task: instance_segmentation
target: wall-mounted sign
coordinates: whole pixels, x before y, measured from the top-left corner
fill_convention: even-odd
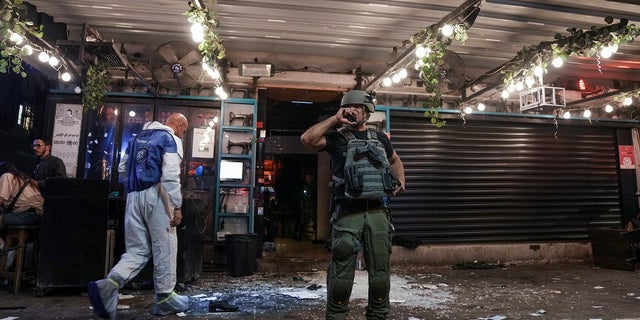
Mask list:
[[[62,159],[66,167],[68,178],[76,178],[78,158],[80,135],[83,113],[83,109],[82,105],[72,104],[56,104],[54,128],[53,130],[51,154]]]
[[[633,147],[632,145],[619,145],[618,147],[619,153],[620,169],[635,169],[635,159]]]

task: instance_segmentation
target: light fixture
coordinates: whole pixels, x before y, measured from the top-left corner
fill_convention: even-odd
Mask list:
[[[391,79],[393,83],[398,83],[402,80],[399,74],[395,73],[397,74],[393,74]]]
[[[239,76],[254,77],[272,77],[275,73],[275,69],[273,64],[269,63],[241,63],[238,69]]]
[[[450,37],[452,34],[453,36],[454,28],[452,25],[448,24],[444,24],[442,27],[441,31],[442,33],[445,37]]]
[[[571,117],[571,115],[569,111],[567,111],[563,114],[563,118],[566,119],[570,119]]]
[[[42,51],[39,55],[38,57],[39,61],[44,62],[48,62],[50,57],[48,53],[44,51]]]
[[[538,77],[542,77],[544,72],[543,68],[541,66],[537,65],[538,66],[535,66],[533,71],[534,75]]]
[[[633,99],[630,97],[626,97],[623,101],[623,105],[625,106],[629,106],[633,103]]]
[[[611,48],[607,46],[604,47],[603,46],[600,52],[600,56],[603,58],[610,58],[613,54],[613,52]]]
[[[467,106],[465,107],[463,112],[466,114],[470,114],[474,111],[473,110],[470,106]]]
[[[535,79],[533,77],[529,76],[528,75],[525,79],[525,84],[526,84],[528,88],[532,88],[533,87],[535,83]]]
[[[33,47],[31,45],[27,44],[21,48],[21,53],[25,56],[31,56],[29,55],[33,54]]]
[[[66,71],[62,73],[60,77],[64,82],[67,82],[71,80],[71,74],[68,72]]]
[[[478,103],[477,105],[477,109],[480,111],[484,111],[486,109],[486,105],[483,103]]]
[[[609,105],[611,104],[606,104],[608,105],[605,105],[605,110],[607,113],[611,113],[613,110],[613,106]]]
[[[403,68],[398,71],[398,75],[403,79],[407,78],[408,74],[406,69],[404,68]]]
[[[10,41],[11,41],[18,45],[22,43],[24,39],[23,38],[20,34],[12,32],[10,36]]]
[[[390,77],[385,77],[383,80],[382,84],[384,87],[388,87],[392,85],[392,81]]]
[[[60,61],[59,60],[57,57],[53,56],[51,56],[48,61],[49,65],[55,68],[56,67],[58,66]]]
[[[564,61],[561,57],[557,57],[552,60],[552,65],[557,68],[559,68],[563,66]]]
[[[82,91],[81,87],[80,86],[76,86],[74,89],[74,91],[76,94],[80,94]]]
[[[425,47],[421,45],[416,45],[415,54],[417,58],[421,58],[426,56],[428,53],[428,48]]]
[[[200,23],[196,22],[191,26],[192,38],[196,43],[201,43],[204,39],[204,26]]]
[[[507,90],[503,90],[501,94],[501,96],[503,99],[507,99],[509,96],[510,95],[508,91]]]
[[[524,83],[522,81],[518,81],[515,85],[515,89],[518,91],[522,91],[524,88]]]
[[[586,118],[590,118],[592,114],[590,110],[588,109],[587,109],[583,112],[583,116]]]

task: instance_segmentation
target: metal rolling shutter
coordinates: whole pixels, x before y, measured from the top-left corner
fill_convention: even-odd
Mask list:
[[[392,200],[392,206],[396,235],[414,236],[424,243],[452,243],[575,240],[588,239],[587,228],[597,226],[618,226],[620,222],[620,183],[617,161],[615,128],[561,124],[556,128],[551,120],[518,122],[513,120],[501,121],[484,119],[464,122],[460,119],[448,119],[445,128],[435,128],[421,112],[392,112],[390,118],[392,141],[405,166],[408,191]]]

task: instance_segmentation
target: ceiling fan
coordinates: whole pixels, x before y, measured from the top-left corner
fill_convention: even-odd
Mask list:
[[[182,89],[192,87],[196,85],[202,73],[201,61],[202,57],[197,48],[187,43],[179,41],[172,41],[161,45],[157,49],[151,60],[151,65],[153,77],[158,83],[160,87],[171,89]]]

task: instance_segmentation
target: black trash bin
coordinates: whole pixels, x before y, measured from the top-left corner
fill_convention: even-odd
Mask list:
[[[230,276],[238,277],[251,275],[255,273],[257,269],[257,258],[258,234],[225,234],[226,249],[228,270]]]

